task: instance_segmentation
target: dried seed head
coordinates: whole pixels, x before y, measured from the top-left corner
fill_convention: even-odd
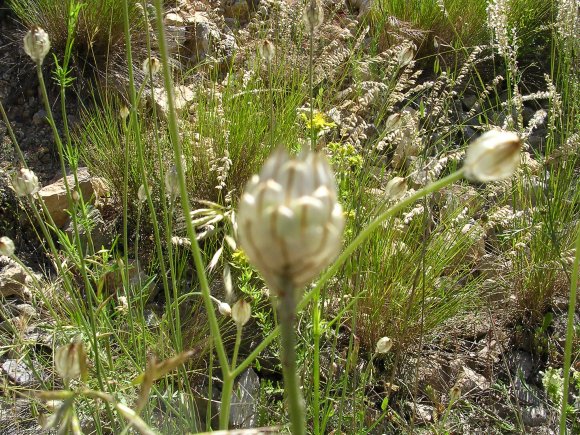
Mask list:
[[[138,199],[142,203],[146,201],[147,198],[146,193],[145,187],[142,183],[139,188],[137,193]]]
[[[393,343],[391,339],[388,337],[382,337],[377,341],[376,346],[375,353],[381,354],[388,353],[392,347]]]
[[[400,67],[403,68],[405,67],[413,60],[414,56],[414,52],[413,48],[409,45],[407,45],[398,55],[398,59]]]
[[[142,70],[146,77],[153,76],[154,76],[160,71],[161,67],[161,63],[157,58],[153,57],[144,60],[142,64]]]
[[[274,292],[279,291],[280,280],[290,280],[295,287],[302,287],[316,277],[321,270],[330,264],[340,250],[344,223],[342,208],[338,202],[334,176],[324,156],[318,153],[306,152],[295,158],[290,158],[285,150],[279,149],[265,163],[259,175],[255,175],[249,182],[241,199],[237,216],[239,241],[249,259],[260,271]]]
[[[243,299],[240,299],[235,303],[231,309],[231,316],[234,322],[240,327],[245,325],[249,320],[251,316],[251,308],[250,304]]]
[[[312,32],[323,23],[324,15],[322,7],[319,0],[310,0],[310,1],[304,12],[303,19],[306,27],[309,32]]]
[[[258,48],[260,56],[266,64],[270,64],[273,62],[275,55],[275,46],[270,40],[266,39],[259,44]]]
[[[1,238],[0,236],[0,255],[3,255],[9,257],[13,255],[15,251],[15,246],[13,242],[10,238],[6,236],[2,236]]]
[[[218,310],[222,316],[228,317],[232,315],[232,309],[228,303],[224,302],[220,302],[218,306]]]
[[[389,181],[386,186],[385,192],[388,197],[393,200],[397,200],[401,198],[405,194],[407,190],[407,182],[405,178],[401,177],[395,177]]]
[[[522,146],[522,142],[516,133],[493,130],[483,134],[470,145],[467,151],[463,167],[466,178],[472,181],[485,182],[507,179],[513,175],[520,162],[520,153]]]
[[[37,64],[42,64],[44,59],[50,50],[50,42],[48,34],[41,28],[34,25],[26,34],[23,41],[24,49],[27,55]]]
[[[38,178],[32,170],[25,168],[21,168],[18,172],[13,174],[12,179],[12,184],[15,192],[17,196],[26,196],[35,193],[39,190],[39,185]]]
[[[64,379],[65,383],[72,379],[80,377],[85,378],[87,371],[87,356],[82,341],[74,341],[74,342],[60,347],[55,350],[54,360],[56,372]]]

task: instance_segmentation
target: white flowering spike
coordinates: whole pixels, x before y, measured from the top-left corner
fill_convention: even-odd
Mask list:
[[[142,70],[144,74],[148,77],[150,75],[154,76],[160,71],[161,67],[161,63],[157,58],[153,57],[144,60],[142,64]]]
[[[275,47],[273,43],[269,40],[267,39],[260,43],[258,47],[261,58],[263,59],[266,64],[269,64],[273,62],[275,55]]]
[[[80,377],[85,377],[87,368],[86,354],[83,343],[80,341],[76,341],[67,345],[61,346],[55,350],[54,359],[56,372],[67,382],[72,379]]]
[[[245,325],[249,320],[251,316],[251,308],[250,304],[243,299],[240,299],[235,303],[231,309],[231,316],[234,322],[240,327]]]
[[[397,200],[401,198],[405,194],[407,190],[407,182],[405,178],[401,177],[395,177],[390,180],[387,184],[385,188],[385,192],[388,197],[393,200]]]
[[[35,193],[39,190],[39,185],[38,178],[32,170],[25,168],[21,168],[18,172],[13,174],[12,179],[12,184],[15,192],[17,196],[26,196]]]
[[[218,310],[222,316],[228,317],[232,315],[232,309],[228,303],[224,302],[220,302],[218,306]]]
[[[321,270],[328,266],[340,251],[344,222],[342,209],[337,200],[336,185],[333,174],[324,156],[318,153],[306,152],[295,158],[290,158],[285,150],[279,149],[265,163],[259,175],[255,175],[249,182],[241,199],[237,217],[239,241],[251,263],[257,267],[275,292],[279,290],[280,280],[288,280],[296,287],[303,287],[319,274]]]
[[[323,23],[324,15],[323,10],[319,0],[310,0],[310,1],[304,12],[303,19],[307,29],[310,32],[312,32]]]
[[[381,354],[388,353],[392,347],[393,343],[391,339],[388,337],[381,337],[377,342],[375,352],[379,354]]]
[[[144,202],[147,200],[146,189],[145,191],[145,187],[142,183],[138,189],[137,195],[139,202],[143,203]]]
[[[8,237],[6,236],[2,236],[4,237],[0,237],[0,255],[3,255],[9,257],[13,255],[15,251],[15,246],[12,240]]]
[[[471,181],[486,182],[506,179],[512,176],[520,162],[520,153],[522,146],[522,142],[516,133],[493,130],[485,133],[473,142],[468,148],[463,166],[465,177]]]
[[[25,34],[23,42],[24,50],[29,57],[37,64],[42,64],[44,59],[50,50],[50,42],[48,34],[40,27],[34,26]]]

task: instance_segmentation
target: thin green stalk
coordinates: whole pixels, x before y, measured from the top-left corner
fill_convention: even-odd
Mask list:
[[[314,111],[313,107],[314,103],[313,76],[313,47],[314,33],[314,29],[310,30],[309,45],[309,87],[310,123],[310,132],[311,151],[315,150],[316,144],[316,140],[313,122],[314,115]]]
[[[283,279],[281,283],[281,287],[279,291],[278,310],[278,316],[280,323],[281,345],[281,360],[284,382],[284,388],[289,408],[289,414],[291,426],[291,433],[295,435],[306,435],[306,428],[304,402],[301,392],[296,363],[296,340],[294,327],[296,315],[296,290],[289,279]]]
[[[219,429],[223,431],[227,431],[229,427],[229,420],[230,414],[232,393],[233,389],[233,385],[235,377],[231,375],[231,371],[228,370],[228,373],[223,374],[222,395],[221,400],[219,422]],[[223,366],[222,369],[223,372]]]
[[[563,371],[564,381],[561,412],[559,430],[560,435],[566,435],[566,419],[567,411],[571,360],[572,348],[572,343],[574,339],[574,325],[575,309],[577,294],[578,281],[580,266],[580,227],[577,231],[575,246],[575,257],[573,265],[570,290],[567,322],[566,339],[565,345]]]
[[[314,434],[320,434],[320,338],[321,334],[319,296],[318,291],[313,297],[313,338],[314,344],[313,367],[313,401],[312,405],[313,413],[313,418]]]
[[[412,195],[397,203],[381,214],[362,231],[345,249],[334,262],[322,275],[313,289],[305,295],[297,307],[297,312],[302,311],[310,302],[326,283],[351,256],[356,249],[387,219],[394,216],[399,212],[419,199],[459,180],[463,177],[463,170],[461,169],[444,178],[433,183],[416,192]],[[243,372],[260,354],[263,350],[273,342],[280,332],[280,326],[277,326],[254,350],[248,357],[238,365],[232,375],[237,376]]]
[[[241,339],[243,327],[243,326],[239,325],[235,325],[237,326],[236,331],[236,339],[235,343],[234,348],[231,365],[231,371],[235,370]]]

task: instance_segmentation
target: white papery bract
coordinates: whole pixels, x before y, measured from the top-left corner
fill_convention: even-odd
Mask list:
[[[241,327],[245,325],[249,321],[251,317],[251,305],[243,299],[239,299],[231,308],[231,316],[233,320],[237,325]]]
[[[279,149],[265,163],[259,175],[255,175],[248,184],[242,197],[237,217],[239,240],[250,261],[262,274],[274,292],[278,291],[281,280],[289,281],[294,287],[302,287],[311,281],[336,257],[341,247],[344,219],[342,209],[337,200],[337,194],[334,176],[324,156],[318,153],[306,152],[295,158],[290,158],[285,150]]]
[[[2,236],[1,238],[0,236],[0,255],[8,256],[9,257],[13,255],[15,251],[15,247],[14,242],[10,238],[6,236]]]
[[[38,178],[35,173],[31,170],[26,168],[21,168],[18,172],[14,173],[12,177],[12,184],[16,195],[20,197],[29,195],[35,193],[39,190],[39,183]]]
[[[35,26],[28,31],[24,37],[23,44],[25,53],[36,63],[42,64],[43,61],[50,49],[50,42],[48,34],[40,27]]]
[[[520,153],[522,146],[522,142],[516,133],[492,130],[483,134],[470,145],[467,151],[463,167],[465,177],[471,181],[486,182],[501,180],[511,177],[517,168],[520,162]]]

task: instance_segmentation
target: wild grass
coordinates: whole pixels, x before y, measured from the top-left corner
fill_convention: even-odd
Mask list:
[[[78,154],[71,153],[74,168],[81,161],[110,184],[112,206],[117,209],[116,243],[104,249],[82,250],[77,230],[71,239],[49,224],[43,224],[44,248],[54,264],[48,294],[44,282],[34,289],[34,302],[42,313],[42,325],[57,346],[77,338],[86,343],[93,366],[86,387],[112,395],[115,403],[79,397],[76,412],[94,421],[95,433],[121,432],[129,426],[115,411],[114,403],[137,404],[140,396],[137,376],[153,366],[152,354],[161,362],[191,348],[195,355],[155,382],[140,417],[162,433],[209,430],[216,425],[215,392],[227,388],[219,349],[199,274],[207,275],[212,297],[230,304],[243,297],[252,303],[253,321],[243,332],[239,360],[243,360],[265,338],[271,342],[279,321],[268,303],[268,288],[233,241],[236,205],[246,182],[278,146],[298,153],[317,134],[316,145],[330,156],[346,218],[345,247],[396,202],[385,193],[386,183],[396,176],[406,177],[411,188],[405,199],[455,170],[470,136],[466,132],[476,118],[482,130],[503,125],[529,135],[531,127],[522,123],[525,71],[513,70],[514,60],[501,58],[489,47],[471,49],[489,41],[484,2],[444,2],[446,17],[438,3],[380,1],[371,19],[386,23],[389,14],[449,43],[457,51],[468,53],[466,63],[441,67],[433,80],[421,81],[414,62],[402,63],[400,56],[412,43],[399,37],[390,40],[374,28],[352,27],[354,34],[346,43],[336,43],[324,24],[315,34],[313,59],[307,54],[308,38],[300,26],[300,14],[294,10],[277,11],[280,22],[257,26],[256,35],[274,40],[278,51],[273,64],[265,66],[254,48],[244,48],[226,73],[196,67],[175,76],[193,89],[195,98],[176,120],[153,102],[150,91],[164,86],[157,77],[150,87],[132,88],[136,101],[95,90],[93,102],[84,109],[81,126],[63,141],[77,148]],[[535,328],[557,297],[569,291],[574,239],[578,226],[578,77],[568,70],[578,46],[553,34],[552,66],[545,95],[528,98],[536,103],[547,100],[546,142],[542,148],[525,146],[531,160],[511,180],[478,187],[460,181],[424,198],[385,220],[330,278],[327,273],[311,293],[313,302],[298,316],[298,358],[309,426],[316,433],[362,433],[412,430],[403,402],[426,400],[417,389],[417,359],[426,343],[457,317],[482,310],[492,310],[515,297],[514,321]],[[104,1],[82,5],[72,39],[62,22],[73,2],[14,0],[10,4],[25,25],[38,24],[49,33],[57,54],[72,40],[77,78],[88,63],[108,79],[108,61],[126,62],[126,35],[136,38],[136,53],[144,54],[133,5]],[[274,342],[252,366],[262,377],[260,425],[287,425],[280,386],[279,348]],[[537,28],[552,14],[552,3],[510,1],[509,26],[516,26],[521,46],[531,46]],[[52,369],[51,350],[39,356],[15,324],[5,351]],[[173,156],[178,149],[183,155],[185,188],[176,199],[167,193],[166,175],[181,165]],[[227,317],[218,321],[228,359],[234,353],[236,329]],[[189,218],[180,201],[189,199],[204,219],[193,238],[185,221]],[[506,80],[486,81],[479,68],[485,62],[506,65]],[[386,336],[393,340],[393,350],[385,356],[375,355],[376,340]],[[443,420],[430,429],[452,431],[455,415],[450,404]],[[70,205],[81,226],[88,213],[87,198]],[[53,372],[40,386],[47,391],[62,389],[60,378]],[[474,95],[480,104],[458,115],[457,104]],[[318,124],[309,121],[311,91]],[[498,427],[518,425],[486,415]],[[462,412],[477,405],[466,400],[456,405]],[[118,114],[127,101],[131,102],[127,120]],[[312,90],[309,85],[309,67],[315,71]],[[50,218],[39,209],[39,225]],[[199,239],[201,268],[193,239]],[[140,186],[146,186],[145,199],[139,198]]]

